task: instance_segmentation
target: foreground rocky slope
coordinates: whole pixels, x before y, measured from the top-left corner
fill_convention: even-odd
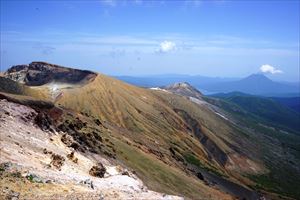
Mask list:
[[[3,99],[33,108],[38,114],[42,130],[53,130],[67,148],[74,149],[74,154],[70,156],[71,150],[66,150],[63,156],[66,161],[68,156],[70,157],[82,155],[89,158],[91,164],[104,158],[114,164],[108,165],[119,165],[134,172],[134,176],[139,177],[150,190],[195,199],[230,199],[235,198],[255,199],[267,197],[278,198],[276,194],[269,193],[262,188],[256,187],[257,182],[250,176],[260,176],[269,173],[269,169],[265,164],[265,147],[269,150],[270,146],[262,146],[256,142],[258,138],[256,132],[244,126],[240,126],[237,118],[226,112],[220,107],[207,102],[202,94],[187,84],[179,84],[161,89],[152,90],[135,87],[101,74],[92,74],[92,78],[84,78],[74,82],[59,75],[62,70],[68,75],[73,76],[72,69],[65,68],[47,63],[35,62],[28,66],[35,66],[33,71],[27,71],[22,67],[17,66],[5,73],[5,78],[0,79],[8,87],[0,87]],[[40,82],[35,86],[26,83],[26,79],[16,79],[16,74],[20,74],[24,77],[31,77],[30,80],[39,80],[40,75],[48,77],[48,71],[51,78],[46,83]],[[19,81],[19,83],[9,84],[11,79]],[[18,159],[7,158],[15,163],[19,163]],[[51,162],[51,157],[48,153],[44,155]],[[17,89],[12,89],[7,85],[13,85]],[[83,171],[87,174],[88,166]],[[74,162],[68,160],[72,167]],[[136,195],[144,192],[140,191]],[[78,164],[80,160],[78,156]]]
[[[136,175],[119,165],[117,165],[97,154],[86,151],[84,153],[76,150],[68,145],[72,137],[63,132],[58,132],[52,129],[51,124],[43,119],[39,118],[39,113],[35,110],[27,106],[7,101],[5,98],[0,101],[0,113],[1,129],[0,134],[1,142],[0,173],[1,179],[0,184],[1,198],[8,199],[15,197],[17,199],[121,199],[182,199],[179,197],[171,196],[154,192],[149,190]],[[105,170],[99,174],[101,166]],[[98,174],[94,172],[98,170]]]

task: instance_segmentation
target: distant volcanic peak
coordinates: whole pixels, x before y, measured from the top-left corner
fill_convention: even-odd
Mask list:
[[[261,80],[266,81],[273,81],[264,75],[262,74],[252,74],[247,77],[242,80],[249,80],[258,81],[256,80],[263,81]]]
[[[171,85],[165,87],[164,89],[165,89],[176,94],[182,95],[185,96],[193,97],[197,98],[201,98],[202,94],[202,93],[188,83],[186,82],[178,82],[180,83],[175,83]]]
[[[68,83],[73,84],[92,79],[98,75],[91,71],[75,69],[61,66],[44,62],[33,62],[28,65],[18,65],[14,66],[7,70],[4,75],[9,78],[15,81],[23,83],[27,85],[34,86],[38,86],[46,84],[52,82],[57,82]]]
[[[165,87],[167,88],[193,88],[189,83],[185,82],[177,82],[179,83],[175,83],[168,86]]]
[[[175,83],[174,86],[186,88],[192,87],[189,83],[185,82],[181,82],[179,83]]]

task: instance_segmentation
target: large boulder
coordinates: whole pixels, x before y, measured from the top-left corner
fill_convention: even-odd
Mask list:
[[[94,166],[90,169],[89,174],[92,176],[103,178],[106,172],[106,168],[104,167],[102,163],[98,163],[98,164]]]

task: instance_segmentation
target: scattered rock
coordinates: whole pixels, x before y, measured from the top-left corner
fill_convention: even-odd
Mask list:
[[[45,183],[49,184],[53,182],[51,180],[47,180],[46,179]]]
[[[12,190],[10,189],[8,188],[10,187],[3,187],[5,188],[1,191],[0,198],[0,199],[15,200],[19,199],[20,193]]]
[[[98,119],[96,119],[94,120],[95,124],[99,126],[100,125],[102,125],[101,121]]]
[[[204,175],[203,177],[202,173],[198,172],[197,174],[197,178],[201,179],[199,180],[204,180]]]
[[[94,189],[94,185],[92,180],[88,179],[85,180],[80,182],[82,184],[86,185],[91,188]]]
[[[81,146],[76,142],[74,141],[73,137],[67,134],[63,134],[61,138],[61,140],[67,147],[71,147],[76,150]]]
[[[19,199],[20,194],[21,193],[17,192],[11,190],[10,194],[8,195],[8,199],[15,200]]]
[[[74,158],[72,161],[77,164],[78,162],[78,158]]]
[[[74,151],[71,152],[71,153],[67,155],[67,159],[68,157],[71,161],[74,157]]]
[[[103,165],[102,163],[98,163],[98,164],[94,166],[90,169],[89,174],[92,176],[103,178],[105,173],[106,173],[106,169]]]
[[[57,154],[52,154],[51,159],[52,157],[52,160],[50,164],[60,170],[63,164],[64,164],[65,158]]]
[[[6,162],[4,163],[0,163],[0,172],[3,171],[5,171],[9,169],[12,165],[12,163],[10,162]]]
[[[43,183],[42,177],[41,179],[39,176],[38,176],[34,174],[30,173],[26,175],[27,180],[31,181],[29,182],[38,183]]]
[[[54,132],[52,128],[51,129],[51,124],[52,124],[51,120],[47,114],[40,112],[39,112],[35,118],[34,120],[35,124],[43,130],[45,131],[46,130],[50,130],[48,131]]]
[[[67,157],[68,159],[73,161],[74,163],[78,163],[78,158],[75,157],[74,154],[76,152],[72,151],[71,153],[67,155]]]
[[[48,151],[45,147],[43,150],[44,155],[45,154],[52,154],[52,151]]]
[[[121,173],[123,175],[130,176],[129,172],[126,170]]]

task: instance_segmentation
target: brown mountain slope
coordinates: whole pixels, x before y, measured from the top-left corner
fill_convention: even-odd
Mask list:
[[[257,195],[244,187],[251,184],[250,180],[241,175],[265,173],[265,168],[256,155],[259,148],[249,140],[242,131],[236,128],[234,124],[219,113],[217,113],[205,104],[194,102],[187,98],[163,91],[154,91],[133,86],[98,73],[92,80],[81,84],[65,81],[64,83],[58,82],[46,84],[29,88],[35,91],[41,90],[47,92],[49,100],[53,101],[59,107],[73,111],[87,117],[97,118],[108,127],[108,131],[101,134],[107,137],[114,147],[111,151],[105,151],[94,144],[95,151],[115,158],[135,170],[139,177],[152,189],[173,194],[179,194],[196,199],[200,196],[207,197],[211,194],[216,193],[215,189],[209,189],[205,184],[218,188],[242,198],[255,199]],[[90,139],[91,148],[95,139]],[[35,97],[36,94],[29,94]],[[5,74],[9,76],[9,72]]]
[[[63,96],[57,103],[72,109],[85,112],[98,117],[120,127],[125,128],[135,134],[135,138],[143,141],[147,144],[152,145],[156,148],[155,139],[161,142],[160,146],[167,145],[174,139],[174,135],[179,136],[186,137],[194,133],[201,140],[201,134],[206,137],[210,144],[216,146],[212,147],[219,150],[215,153],[221,156],[222,152],[225,155],[235,151],[229,146],[237,146],[234,142],[234,133],[236,130],[223,119],[215,113],[208,109],[206,105],[200,106],[190,101],[183,97],[159,91],[151,91],[126,84],[122,82],[103,75],[98,75],[93,82],[80,88],[69,89],[63,90]],[[226,164],[226,158],[222,159],[211,156],[218,164],[222,166]],[[199,152],[206,153],[212,153],[208,150],[203,152],[204,147],[200,143],[195,146],[200,146]],[[192,118],[198,125],[199,130],[192,130],[197,128],[190,125]]]

